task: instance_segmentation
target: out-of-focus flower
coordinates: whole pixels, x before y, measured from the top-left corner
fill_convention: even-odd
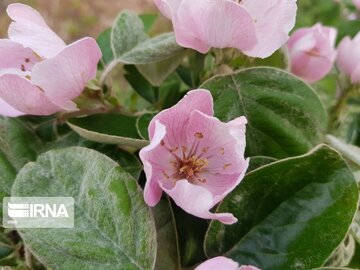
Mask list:
[[[288,46],[290,62],[291,72],[308,82],[312,83],[321,79],[329,73],[333,66],[336,56],[335,42],[337,34],[337,30],[332,27],[327,27],[320,24],[317,24],[309,28],[303,28],[296,31],[291,36],[288,42]]]
[[[87,37],[68,45],[51,30],[38,12],[29,6],[20,3],[8,5],[7,12],[12,21],[8,30],[9,39],[0,39],[0,114],[6,116],[17,116],[26,114],[39,115],[49,115],[62,110],[77,110],[76,104],[71,101],[81,94],[88,81],[96,77],[97,64],[101,57],[101,52],[95,40]]]
[[[360,0],[353,0],[353,4],[354,4],[356,8],[360,10]]]
[[[220,48],[225,48],[229,47],[236,48],[249,56],[265,58],[269,56],[282,46],[287,41],[289,31],[294,27],[295,23],[297,6],[295,0],[244,0],[240,1],[230,0],[154,0],[163,15],[172,20],[177,41],[181,46],[194,49],[202,53],[208,52],[211,47]]]
[[[346,37],[339,43],[338,49],[337,64],[341,72],[345,74],[350,76],[352,83],[356,83],[360,82],[360,32],[352,40],[348,37]]]
[[[176,105],[169,109],[163,111],[153,118],[149,126],[149,134],[151,143],[140,151],[140,157],[143,163],[147,179],[144,195],[145,200],[148,205],[153,206],[158,203],[164,190],[174,201],[177,205],[190,214],[206,219],[215,219],[230,225],[238,220],[230,213],[213,213],[209,211],[241,182],[248,166],[248,160],[244,160],[245,143],[245,126],[247,122],[246,117],[239,117],[227,123],[223,123],[213,116],[213,102],[210,91],[200,89],[191,91]]]
[[[195,270],[217,270],[221,269],[222,270],[260,270],[259,268],[252,266],[240,266],[240,268],[238,263],[228,258],[219,256],[208,260],[205,262],[199,265]]]

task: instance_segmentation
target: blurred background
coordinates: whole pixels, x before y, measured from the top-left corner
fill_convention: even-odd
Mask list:
[[[84,36],[91,36],[96,38],[104,29],[108,28],[121,10],[126,9],[131,9],[139,14],[148,13],[157,13],[152,0],[21,0],[0,0],[0,38],[7,38],[7,29],[10,21],[6,14],[6,7],[11,3],[19,2],[30,5],[39,11],[45,19],[49,26],[61,37],[68,42],[72,41]]]

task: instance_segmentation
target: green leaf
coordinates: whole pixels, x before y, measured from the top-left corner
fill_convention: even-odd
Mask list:
[[[10,195],[10,192],[18,170],[20,170],[27,162],[35,160],[38,152],[42,150],[42,145],[39,139],[32,130],[19,119],[0,117],[0,190],[0,215],[2,215],[2,204],[3,198]]]
[[[166,59],[172,56],[178,52],[184,50],[184,49],[177,44],[173,33],[166,33],[149,39],[145,33],[144,24],[138,16],[129,11],[123,11],[118,17],[113,26],[111,36],[111,41],[113,52],[115,57],[115,61],[127,64],[146,64],[158,62]]]
[[[177,68],[180,64],[185,55],[183,51],[180,51],[169,58],[159,62],[145,65],[137,65],[137,67],[140,73],[154,86],[160,86]]]
[[[151,121],[156,114],[157,113],[146,113],[138,117],[136,124],[136,125],[138,132],[143,139],[148,140],[149,140],[148,127]]]
[[[276,161],[276,159],[270,157],[262,156],[255,156],[250,158],[250,163],[247,172],[249,172],[254,170],[263,166],[271,163]]]
[[[343,240],[347,234],[357,208],[358,200],[358,190],[354,177],[344,161],[337,152],[325,145],[320,145],[305,155],[274,162],[249,173],[242,182],[218,207],[218,213],[231,212],[238,218],[238,222],[231,226],[226,226],[218,222],[211,222],[205,242],[206,254],[211,257],[222,254],[244,264],[254,265],[267,270],[287,270],[292,269],[305,270],[322,266],[332,253]]]
[[[136,47],[121,56],[117,58],[120,62],[128,64],[132,64],[141,65],[159,62],[169,58],[173,55],[185,50],[177,44],[173,33],[166,33],[147,40],[141,43]]]
[[[114,58],[114,54],[112,50],[111,43],[111,34],[112,30],[113,29],[109,28],[107,29],[101,33],[97,39],[97,42],[101,50],[102,54],[102,61],[105,66],[109,64]]]
[[[156,253],[156,230],[151,211],[144,203],[142,193],[135,180],[112,160],[106,156],[95,151],[85,148],[75,147],[50,151],[40,156],[36,163],[29,163],[19,172],[12,190],[12,196],[58,196],[73,197],[75,201],[75,224],[73,229],[23,229],[19,230],[21,236],[34,255],[48,267],[56,269],[75,269],[79,270],[104,269],[154,269]]]
[[[157,100],[156,92],[154,87],[150,84],[138,70],[134,65],[125,65],[124,68],[126,72],[124,76],[134,90],[136,92],[142,97],[151,103],[155,103]]]
[[[352,259],[354,255],[355,251],[355,241],[352,235],[348,234],[344,241],[341,243],[339,247],[335,250],[331,256],[327,261],[325,265],[331,267],[343,267],[348,266]]]
[[[157,270],[181,270],[180,262],[180,258],[176,231],[176,227],[174,221],[174,217],[171,209],[170,202],[166,200],[162,200],[153,210],[156,225],[157,233],[157,241],[158,245],[157,258],[155,268]]]
[[[138,149],[148,144],[148,141],[142,139],[138,133],[136,127],[136,123],[137,117],[121,115],[119,114],[100,114],[79,118],[75,118],[71,119],[67,122],[72,129],[81,136],[89,140],[101,143],[110,144],[116,144],[123,147],[128,147]]]
[[[341,153],[345,158],[353,162],[359,166],[360,166],[360,148],[356,146],[348,144],[337,138],[331,135],[327,135],[326,137],[326,141],[335,149]]]
[[[145,32],[149,32],[149,31],[154,24],[157,18],[158,18],[158,14],[143,14],[139,16],[142,21],[144,25],[144,28]]]
[[[217,76],[204,83],[201,87],[210,90],[214,98],[214,104],[215,116],[224,121],[228,121],[243,115],[248,118],[247,133],[247,156],[266,156],[278,158],[304,154],[317,144],[322,142],[327,125],[327,115],[319,99],[313,90],[305,83],[287,72],[273,68],[263,68],[246,69],[236,73],[228,75]]]
[[[125,54],[133,49],[142,42],[147,39],[147,35],[145,34],[144,27],[143,23],[139,17],[131,11],[125,10],[119,14],[112,28],[111,37],[111,44],[115,59],[119,59]]]

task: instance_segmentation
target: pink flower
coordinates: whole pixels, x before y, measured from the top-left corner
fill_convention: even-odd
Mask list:
[[[360,32],[352,40],[348,37],[346,37],[339,43],[338,49],[337,64],[341,72],[345,74],[350,76],[352,83],[356,83],[360,82]]]
[[[335,43],[337,34],[337,30],[332,27],[327,27],[320,24],[317,24],[310,28],[303,28],[296,31],[294,33],[289,39],[288,43],[291,71],[296,75],[311,83],[320,80],[330,72],[336,57]]]
[[[62,110],[77,110],[76,104],[70,101],[81,94],[88,81],[96,77],[97,64],[101,57],[101,52],[95,40],[91,38],[84,38],[67,46],[47,25],[39,13],[29,6],[22,4],[10,4],[7,9],[8,16],[13,20],[8,30],[9,39],[0,39],[0,114],[6,116],[17,116],[26,114],[39,115],[49,115]]]
[[[220,48],[232,47],[238,49],[249,56],[265,58],[269,56],[283,45],[287,41],[289,31],[294,27],[297,7],[296,0],[243,0],[241,1],[233,0],[154,0],[157,6],[164,16],[172,20],[176,38],[179,45],[196,50],[202,53],[208,52],[211,47]]]
[[[225,270],[260,270],[259,268],[252,266],[240,266],[240,268],[238,263],[228,258],[219,256],[208,260],[197,267],[195,270],[220,270],[218,269]]]
[[[353,0],[353,3],[358,10],[360,10],[360,0]]]
[[[140,151],[140,155],[147,178],[144,195],[145,200],[148,205],[153,206],[158,203],[164,190],[174,200],[177,205],[190,214],[206,219],[215,219],[227,224],[232,224],[238,220],[230,213],[213,214],[209,211],[239,184],[243,177],[248,166],[248,160],[244,160],[245,140],[245,125],[247,121],[245,117],[240,117],[227,123],[223,123],[213,116],[213,102],[210,91],[200,89],[191,91],[175,106],[159,113],[151,122],[149,126],[149,134],[151,143]]]

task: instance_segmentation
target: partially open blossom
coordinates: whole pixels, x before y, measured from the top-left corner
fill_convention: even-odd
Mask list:
[[[296,31],[294,33],[290,38],[288,42],[288,46],[290,62],[291,72],[307,81],[311,83],[320,80],[330,72],[333,66],[336,56],[335,42],[337,34],[337,30],[332,27],[327,27],[320,24],[317,24],[309,28],[303,28]]]
[[[220,270],[218,269],[225,270],[260,270],[259,268],[252,266],[246,266],[244,265],[239,267],[238,263],[228,258],[219,256],[208,260],[205,262],[199,265],[195,270]]]
[[[352,83],[356,83],[360,82],[360,32],[352,40],[348,37],[346,37],[339,43],[338,49],[337,64],[341,72],[345,74],[350,76]]]
[[[289,31],[294,27],[297,7],[296,0],[241,0],[243,1],[232,0],[154,0],[157,6],[163,14],[172,21],[177,41],[181,46],[194,49],[202,53],[208,52],[211,47],[220,48],[225,48],[229,47],[236,48],[249,56],[265,58],[269,56],[283,45],[287,41]]]
[[[6,116],[17,116],[26,114],[39,115],[49,115],[62,110],[77,110],[76,104],[71,101],[81,94],[88,81],[96,77],[97,64],[101,57],[101,52],[95,40],[91,38],[84,38],[67,46],[47,25],[45,21],[37,11],[25,4],[10,4],[7,9],[7,13],[13,21],[10,25],[8,31],[9,39],[0,39],[0,114]]]
[[[244,160],[245,140],[245,126],[247,122],[246,117],[239,117],[227,123],[222,122],[213,116],[213,102],[210,91],[200,89],[191,91],[176,105],[169,109],[163,111],[154,117],[149,126],[150,145],[140,150],[140,157],[144,165],[147,181],[145,186],[144,197],[147,204],[153,206],[158,203],[164,190],[174,201],[177,205],[190,214],[206,219],[215,219],[230,225],[238,220],[230,213],[213,213],[209,211],[240,183],[248,166],[248,160]]]

